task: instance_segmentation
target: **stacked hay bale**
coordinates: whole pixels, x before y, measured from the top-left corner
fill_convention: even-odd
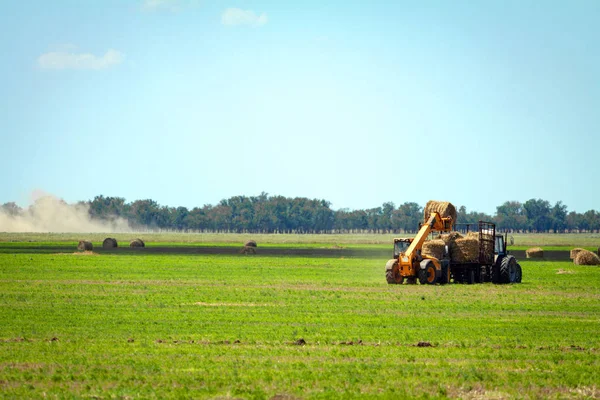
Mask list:
[[[456,238],[454,242],[454,246],[452,247],[451,258],[454,262],[463,263],[478,262],[479,258],[479,232],[470,232],[464,237]]]
[[[526,250],[526,258],[543,258],[544,256],[544,252],[542,248],[538,247],[534,247]]]
[[[117,240],[114,238],[106,238],[103,242],[102,246],[104,249],[117,248],[118,246]]]
[[[91,251],[93,250],[93,246],[91,242],[87,241],[79,241],[77,248],[78,250],[83,251]]]
[[[130,242],[130,247],[135,248],[141,248],[145,247],[145,244],[143,240],[138,238]]]
[[[442,258],[444,254],[445,250],[446,243],[441,239],[436,239],[434,240],[430,240],[423,243],[421,253],[424,256],[428,256],[437,258],[438,260]]]
[[[575,248],[570,251],[570,259],[574,261],[578,254],[578,253],[585,250],[586,249],[580,248]]]
[[[590,251],[581,249],[583,250],[578,252],[574,260],[574,264],[577,265],[600,265],[600,256]]]
[[[431,200],[427,202],[424,211],[424,221],[426,222],[430,217],[432,212],[438,212],[442,218],[451,217],[453,221],[456,221],[456,208],[449,202],[444,202]]]

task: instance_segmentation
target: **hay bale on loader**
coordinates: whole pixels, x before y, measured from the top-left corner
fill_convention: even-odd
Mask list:
[[[585,250],[586,249],[580,248],[575,248],[570,251],[570,259],[573,260],[577,257],[578,253]]]
[[[451,217],[454,223],[456,220],[456,208],[449,202],[444,202],[431,200],[427,202],[424,211],[424,221],[426,222],[430,217],[432,212],[438,212],[441,217]]]
[[[117,248],[118,246],[117,240],[114,238],[108,238],[104,239],[102,246],[104,249]]]
[[[446,244],[443,240],[439,239],[431,240],[423,242],[421,253],[424,256],[429,256],[434,257],[438,259],[442,259],[445,251]]]
[[[544,252],[542,248],[538,247],[534,247],[526,250],[526,258],[543,258],[544,256]]]
[[[93,245],[91,242],[87,241],[79,241],[77,248],[78,250],[83,251],[92,251],[93,249]]]
[[[581,250],[577,255],[575,259],[574,260],[574,264],[577,265],[600,265],[600,257],[596,254],[590,251],[586,250]]]
[[[130,247],[135,248],[141,248],[145,247],[145,244],[143,240],[138,238],[133,240],[130,243]]]

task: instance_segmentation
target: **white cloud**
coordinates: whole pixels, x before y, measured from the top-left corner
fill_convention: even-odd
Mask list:
[[[110,48],[104,55],[100,57],[89,53],[78,53],[63,51],[48,52],[39,56],[37,61],[40,68],[45,69],[54,69],[61,70],[66,69],[97,70],[106,69],[119,64],[125,59],[125,54]]]
[[[268,16],[264,13],[259,14],[261,15],[256,15],[253,11],[249,10],[244,10],[237,8],[227,8],[222,15],[221,20],[222,24],[227,26],[242,25],[246,25],[256,27],[264,25],[268,22]]]

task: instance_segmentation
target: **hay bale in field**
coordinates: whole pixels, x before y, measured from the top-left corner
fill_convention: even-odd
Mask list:
[[[130,242],[130,247],[134,248],[145,247],[145,244],[143,240],[138,238]]]
[[[580,248],[575,248],[570,251],[570,259],[573,260],[576,258],[577,254],[586,249]]]
[[[83,251],[91,251],[93,250],[93,246],[91,242],[87,241],[79,241],[77,248],[78,250]]]
[[[430,200],[426,205],[424,211],[424,221],[426,222],[430,217],[432,212],[437,212],[443,217],[451,217],[454,223],[456,220],[456,208],[449,202],[445,202]]]
[[[440,239],[430,240],[423,243],[422,248],[421,254],[424,256],[429,256],[437,258],[438,260],[442,258],[444,254],[445,250],[446,243]]]
[[[117,248],[118,246],[117,240],[114,238],[108,238],[104,239],[102,246],[104,249]]]
[[[240,251],[241,254],[256,254],[256,247],[254,246],[244,246]]]
[[[472,236],[466,236],[468,237],[459,238],[455,240],[453,245],[450,250],[450,254],[452,261],[459,263],[478,262],[479,258],[479,240]]]
[[[257,246],[257,245],[256,241],[252,240],[251,240],[247,242],[246,242],[244,246],[247,247],[252,247],[256,248]]]
[[[544,256],[544,252],[542,248],[538,247],[534,247],[526,250],[526,258],[543,258]]]
[[[579,265],[600,265],[600,257],[596,254],[590,251],[586,250],[581,250],[577,255],[575,259],[574,260],[574,264]]]

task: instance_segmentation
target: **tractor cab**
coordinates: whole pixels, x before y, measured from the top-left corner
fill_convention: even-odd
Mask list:
[[[394,241],[394,253],[393,258],[397,259],[398,258],[400,253],[405,253],[408,248],[412,242],[414,238],[395,238]]]
[[[506,245],[507,245],[505,236],[500,235],[496,235],[495,238],[495,242],[494,251],[495,255],[499,256],[503,256],[507,255]]]

